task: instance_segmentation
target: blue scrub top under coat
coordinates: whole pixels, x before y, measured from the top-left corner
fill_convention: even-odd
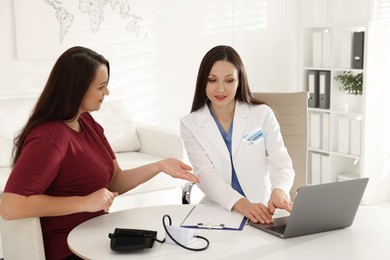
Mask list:
[[[229,128],[229,129],[227,133],[226,132],[215,115],[209,107],[210,112],[216,123],[227,147],[230,155],[231,164],[232,168],[232,177],[231,184],[232,188],[241,194],[241,195],[245,196],[245,195],[241,187],[235,171],[235,169],[232,160],[232,155],[231,151],[232,141],[233,121],[233,118]]]

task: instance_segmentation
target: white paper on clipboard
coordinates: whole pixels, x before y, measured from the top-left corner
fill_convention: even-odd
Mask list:
[[[233,211],[229,211],[220,206],[216,205],[210,205],[200,204],[194,206],[182,223],[180,227],[193,228],[221,229],[236,230],[242,230],[246,222],[246,218],[237,212]]]

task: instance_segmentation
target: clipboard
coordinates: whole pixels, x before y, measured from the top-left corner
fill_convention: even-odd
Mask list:
[[[229,211],[218,205],[210,205],[200,204],[194,206],[182,222],[181,227],[188,228],[212,229],[229,230],[235,230],[239,231],[242,230],[246,222],[246,218],[239,213],[234,211]]]

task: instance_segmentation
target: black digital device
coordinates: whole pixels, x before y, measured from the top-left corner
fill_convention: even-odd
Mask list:
[[[115,228],[114,233],[109,233],[109,238],[111,239],[110,246],[112,250],[117,251],[127,251],[138,250],[148,248],[152,248],[153,244],[156,239],[157,235],[157,231],[143,230],[137,229],[133,229]]]

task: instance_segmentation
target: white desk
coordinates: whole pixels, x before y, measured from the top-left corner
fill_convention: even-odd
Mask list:
[[[204,251],[196,252],[186,250],[176,245],[155,242],[152,248],[130,253],[116,253],[110,249],[110,240],[107,235],[113,232],[115,228],[130,228],[154,230],[158,232],[157,238],[162,239],[166,236],[162,224],[162,216],[167,213],[172,217],[172,226],[179,226],[193,205],[172,205],[170,206],[163,206],[139,208],[116,212],[98,217],[81,224],[72,231],[68,237],[68,243],[73,252],[88,259],[182,259],[229,259],[233,260],[240,259],[289,259],[297,259],[301,260],[308,259],[352,259],[357,260],[376,259],[390,259],[390,247],[389,243],[390,225],[390,210],[371,207],[360,207],[353,225],[349,228],[288,239],[281,239],[246,225],[242,231],[216,230],[198,230],[198,233],[210,239],[210,247]],[[376,225],[376,229],[368,228]]]

